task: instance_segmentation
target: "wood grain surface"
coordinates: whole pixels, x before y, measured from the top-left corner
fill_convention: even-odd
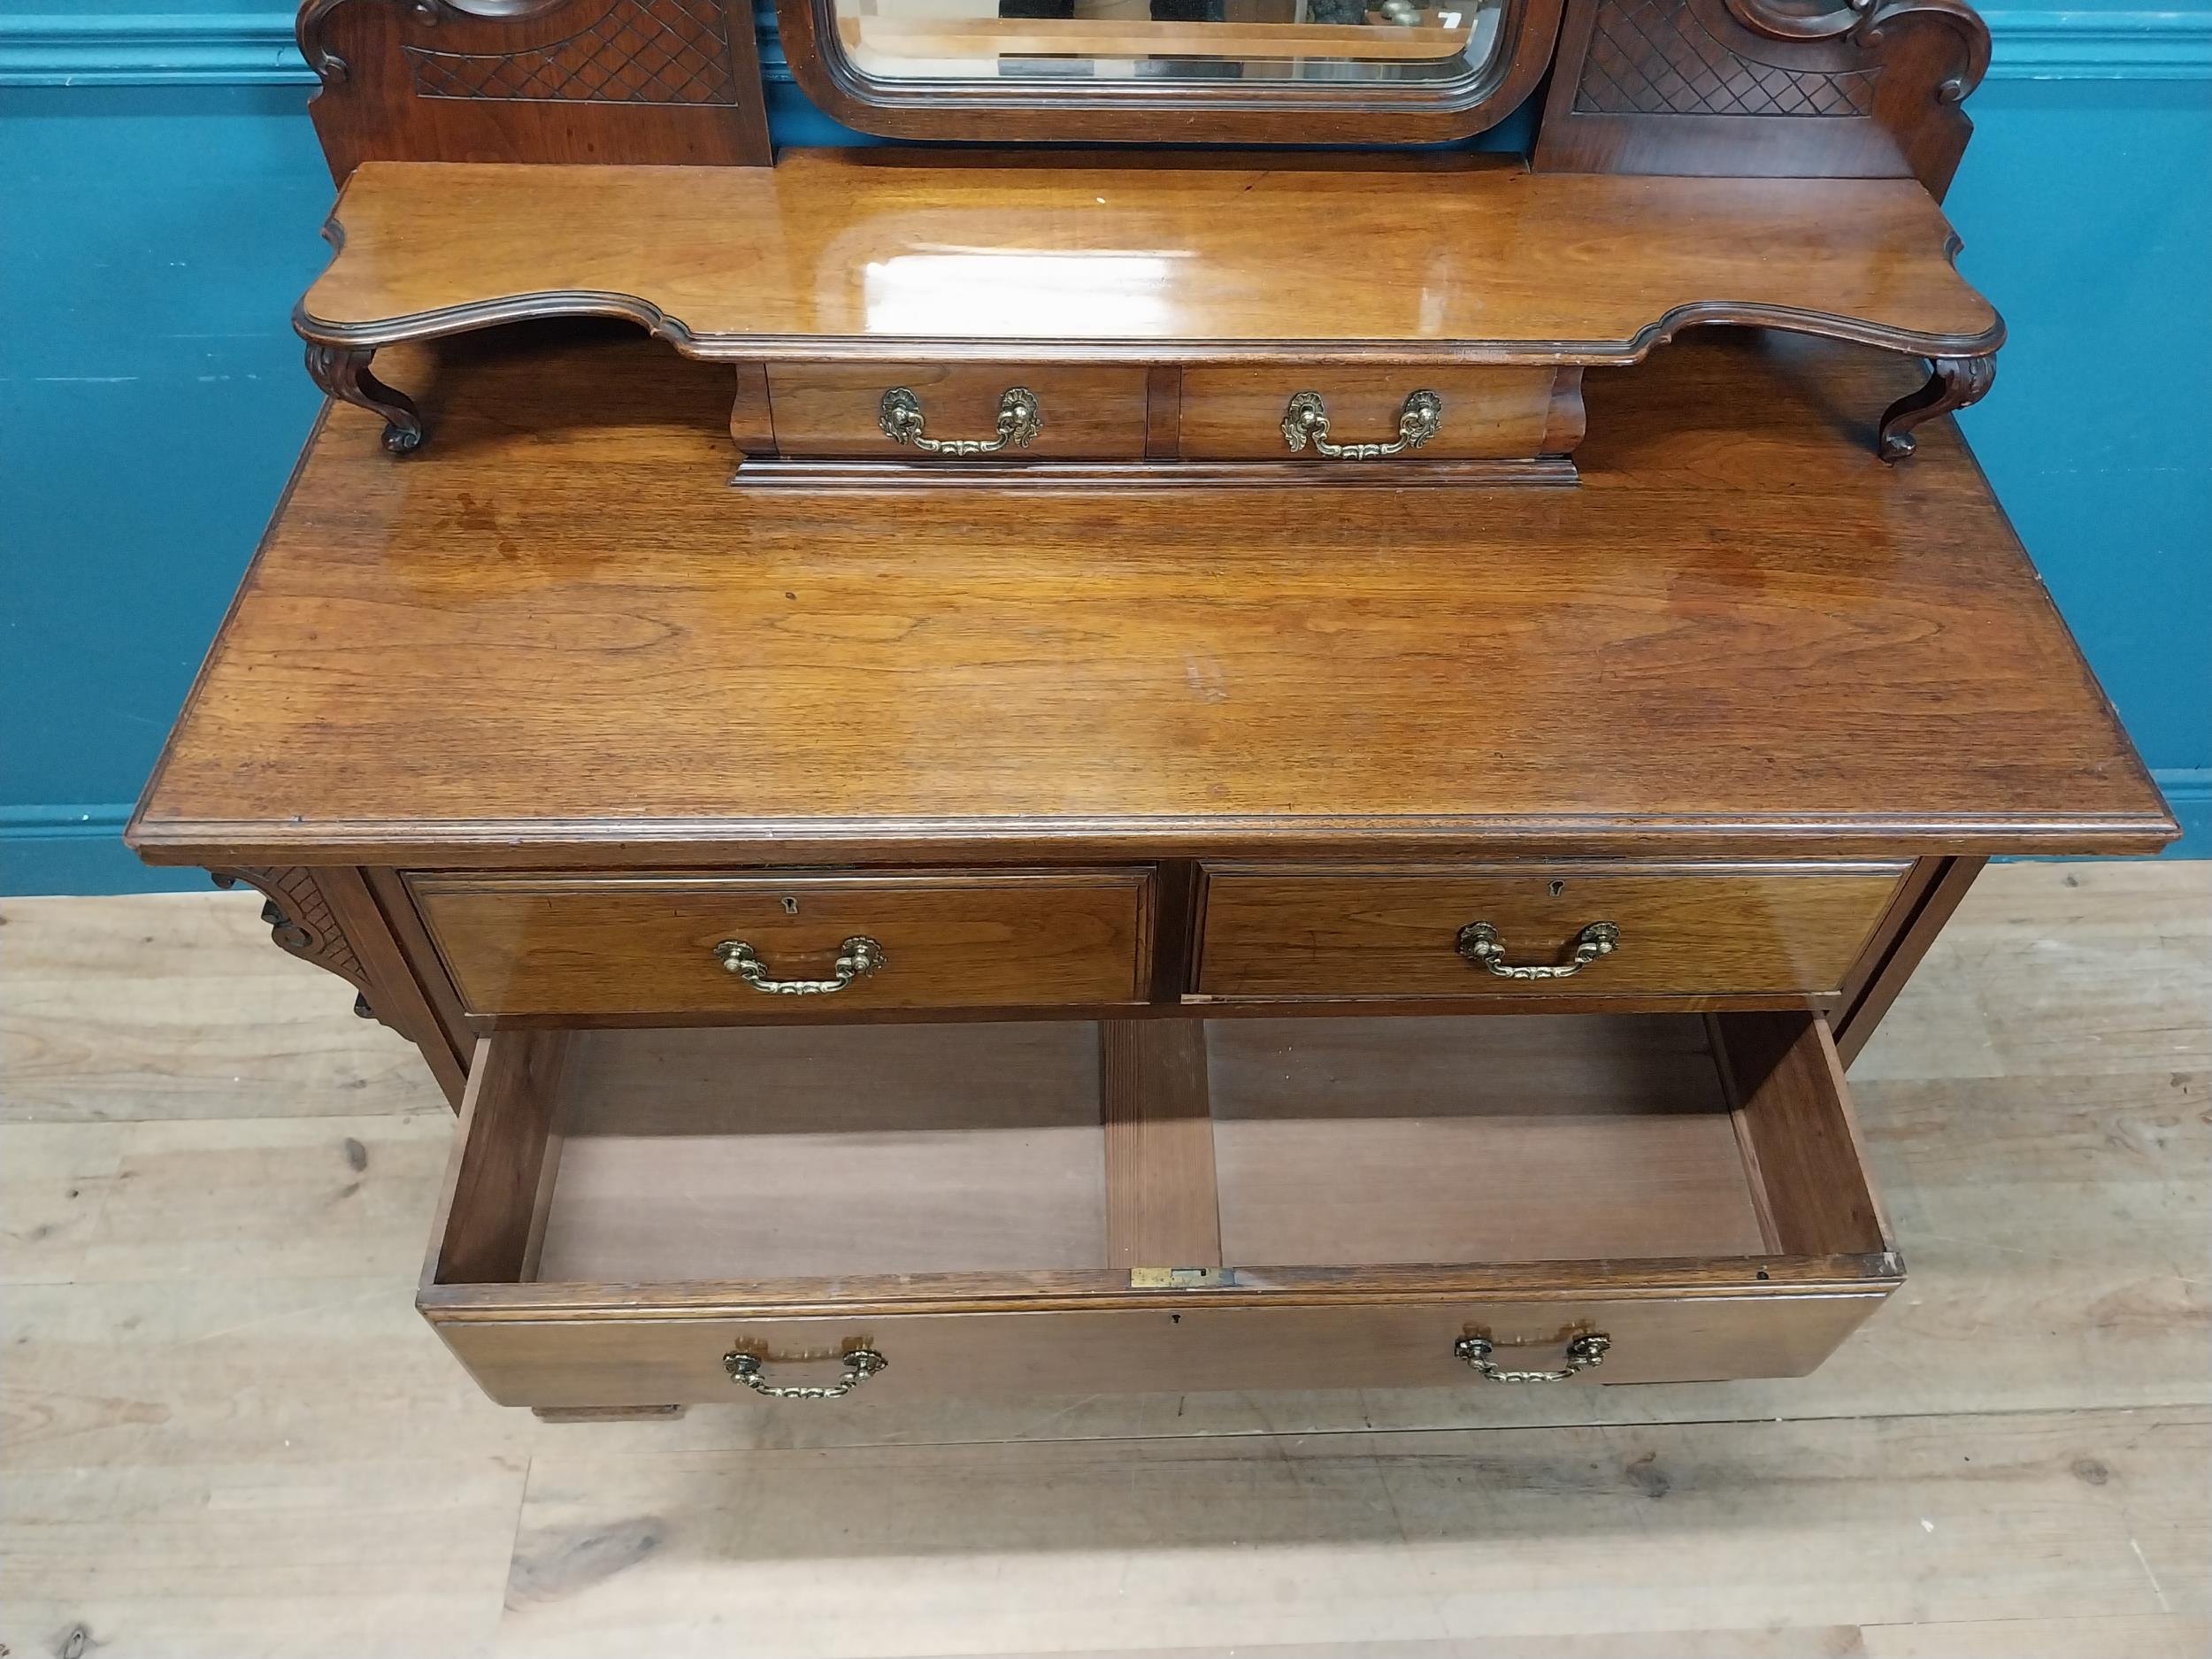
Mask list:
[[[619,163],[667,166],[768,166],[773,158],[750,12],[725,0],[585,0],[582,4],[401,9],[337,0],[310,0],[300,8],[299,45],[322,82],[307,105],[334,180],[342,184],[364,159],[515,164]]]
[[[1442,170],[1388,161],[1180,167],[1129,157],[1057,157],[1050,169],[988,154],[953,165],[877,150],[787,151],[773,169],[363,164],[334,210],[342,249],[301,302],[296,322],[311,340],[379,346],[534,315],[618,315],[652,327],[688,355],[721,359],[933,356],[956,361],[1170,357],[1185,361],[1321,361],[1355,352],[1607,364],[1634,360],[1678,326],[1698,321],[1771,322],[1937,355],[1980,356],[2002,339],[1996,311],[1952,269],[1952,230],[1922,187],[1908,180],[1753,180],[1534,174],[1508,166]]]
[[[1086,1027],[1034,1025],[877,1026],[825,1034],[790,1030],[723,1033],[683,1029],[579,1033],[572,1068],[552,1113],[564,1132],[534,1278],[642,1283],[675,1277],[796,1277],[1095,1267],[1105,1263],[1105,1182],[1096,1048]]]
[[[883,364],[770,364],[766,371],[778,453],[787,457],[811,456],[927,459],[919,449],[895,442],[879,426],[879,404],[887,390],[902,387],[915,393],[925,419],[924,435],[933,440],[995,440],[1001,398],[1017,386],[1035,394],[1040,429],[1029,445],[1001,451],[1001,459],[1101,458],[1137,459],[1147,452],[1148,378],[1143,366],[1021,363],[987,366],[893,362]]]
[[[1732,1100],[1736,1104],[1749,1165],[1766,1202],[1767,1217],[1778,1248],[1789,1252],[1851,1248],[1878,1252],[1897,1248],[1874,1189],[1864,1176],[1864,1155],[1835,1045],[1824,1022],[1808,1023],[1793,1015],[1767,1013],[1708,1018]]]
[[[1209,996],[1329,995],[1527,998],[1636,993],[1832,992],[1860,954],[1903,873],[1902,865],[1615,867],[1543,864],[1521,870],[1208,868],[1199,989]],[[1456,953],[1461,929],[1483,920],[1497,928],[1509,965],[1556,965],[1568,960],[1584,927],[1605,920],[1620,929],[1619,948],[1562,980],[1502,979]]]
[[[1230,1263],[1533,1260],[1765,1254],[1756,1205],[1713,1057],[1699,1021],[1665,1017],[1528,1021],[1480,1017],[1382,1022],[1357,1019],[1217,1022],[1210,1025],[1223,1259]]]
[[[1502,1366],[1555,1368],[1574,1335],[1598,1331],[1613,1340],[1601,1372],[1585,1386],[1805,1375],[1878,1308],[1889,1286],[1868,1286],[1854,1294],[1770,1294],[1719,1299],[1458,1300],[1438,1305],[1379,1304],[1341,1309],[1198,1308],[1185,1313],[1120,1311],[851,1316],[820,1319],[612,1318],[588,1321],[440,1321],[438,1333],[493,1400],[508,1406],[641,1406],[724,1402],[734,1386],[721,1363],[733,1344],[763,1356],[775,1382],[818,1383],[835,1379],[840,1356],[863,1345],[884,1354],[890,1366],[867,1390],[885,1401],[1156,1391],[1164,1377],[1191,1393],[1265,1389],[1291,1381],[1303,1388],[1391,1389],[1477,1386],[1452,1345],[1468,1333],[1491,1336]]]
[[[1940,201],[1974,127],[1964,105],[1990,64],[1991,37],[1984,19],[1965,4],[1893,9],[1880,28],[1857,28],[1847,10],[1820,13],[1750,4],[1709,4],[1707,0],[1574,0],[1566,6],[1532,165],[1544,171],[1734,176],[1916,177]]]
[[[479,1042],[456,1133],[455,1154],[439,1217],[433,1224],[426,1274],[454,1282],[501,1282],[525,1277],[550,1187],[546,1171],[559,1165],[561,1148],[555,1117],[562,1092],[560,1080],[574,1039],[567,1031],[534,1031]]]
[[[1139,1000],[1148,983],[1147,873],[1118,872],[857,876],[796,872],[768,877],[414,875],[408,884],[470,1010],[492,1015],[710,1015],[780,1022],[871,1010],[1111,1003]],[[749,942],[772,979],[821,979],[830,975],[845,939],[865,935],[881,947],[881,966],[832,994],[801,996],[761,992],[727,970],[714,951],[724,941]]]
[[[1206,1032],[1196,1021],[1100,1021],[1100,1086],[1103,1114],[1108,1202],[1108,1265],[1118,1268],[1217,1266],[1223,1261],[1213,1120],[1209,1109],[1210,1070]]]
[[[1406,398],[1417,390],[1432,390],[1443,402],[1436,436],[1390,461],[1394,466],[1412,466],[1424,460],[1530,457],[1547,450],[1544,443],[1556,371],[1544,368],[1472,368],[1437,365],[1330,366],[1286,365],[1262,368],[1194,367],[1182,374],[1180,437],[1182,455],[1194,459],[1290,458],[1281,428],[1290,398],[1305,390],[1322,396],[1329,419],[1329,442],[1341,445],[1394,442]],[[1310,465],[1341,465],[1310,448],[1299,452]]]
[[[331,412],[241,594],[130,832],[134,845],[163,862],[323,859],[420,866],[986,861],[1519,854],[1897,857],[1949,851],[2151,850],[2175,833],[2171,820],[1970,458],[1940,424],[1906,470],[1875,462],[1853,425],[1915,377],[1888,358],[1765,336],[1686,342],[1637,373],[1593,378],[1577,491],[1344,491],[1319,515],[1291,492],[933,492],[910,498],[888,534],[878,496],[728,490],[727,371],[666,363],[649,343],[606,336],[453,343],[436,360],[444,442],[395,465],[360,411]]]
[[[1970,856],[1922,861],[1900,893],[1911,900],[1907,911],[1886,918],[1877,935],[1883,942],[1854,969],[1854,978],[1863,978],[1850,1005],[1837,1016],[1835,1025],[1839,1056],[1847,1066],[1863,1048],[1988,861]]]
[[[906,1353],[896,1394],[1248,1387],[1292,1363],[1308,1386],[1417,1386],[1462,1333],[1542,1349],[1595,1330],[1636,1348],[1609,1381],[1801,1374],[1879,1304],[1902,1271],[1863,1219],[1870,1201],[1823,1026],[1801,1014],[1724,1017],[1603,1018],[1301,1021],[1107,1026],[1086,1081],[1076,1064],[1035,1096],[970,1098],[972,1076],[1026,1075],[1039,1048],[1074,1055],[1041,1027],[963,1025],[824,1048],[803,1082],[756,1100],[751,1051],[779,1033],[604,1032],[560,1040],[599,1057],[592,1071],[531,1073],[547,1033],[495,1033],[484,1043],[420,1305],[471,1372],[501,1402],[563,1409],[685,1404],[726,1397],[718,1356],[732,1342],[776,1363],[834,1362],[856,1347]],[[1786,1181],[1762,1188],[1739,1132],[1721,1053],[1739,1047],[1750,1137],[1795,1144]],[[1187,1291],[1139,1283],[1128,1267],[1201,1267],[1211,1255],[1238,1270],[1227,1285]],[[1199,1070],[1216,1062],[1224,1072],[1206,1144]],[[634,1119],[629,1097],[641,1084],[653,1099]],[[523,1236],[544,1239],[527,1271]]]

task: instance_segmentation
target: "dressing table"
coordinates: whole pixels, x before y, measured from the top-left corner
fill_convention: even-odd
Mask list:
[[[259,887],[278,945],[334,972],[421,1051],[460,1115],[418,1305],[493,1400],[575,1417],[738,1400],[1329,1386],[1581,1386],[1803,1374],[1852,1335],[1905,1273],[1856,1138],[1844,1071],[1990,856],[2154,852],[2177,831],[1950,421],[1990,384],[2002,324],[1958,274],[1941,210],[1987,35],[1959,0],[1513,0],[1463,11],[1280,0],[1003,0],[995,7],[781,0],[781,39],[798,84],[833,117],[901,147],[769,155],[750,13],[707,0],[308,0],[299,21],[335,180],[332,263],[295,318],[327,403],[128,832],[141,856]],[[1550,73],[1526,155],[1448,149],[1523,107]]]

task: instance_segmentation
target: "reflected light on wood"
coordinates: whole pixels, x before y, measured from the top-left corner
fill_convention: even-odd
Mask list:
[[[862,274],[864,304],[872,334],[926,338],[952,316],[979,334],[1001,328],[1024,337],[1046,338],[1081,326],[1101,328],[1118,337],[1171,332],[1177,315],[1175,264],[1196,257],[1187,250],[1048,251],[1035,250],[944,247],[918,250],[865,265]]]
[[[1419,25],[1289,24],[1033,19],[841,18],[840,35],[849,50],[900,62],[907,74],[930,74],[929,60],[1034,56],[1104,58],[1166,58],[1245,59],[1317,58],[1332,61],[1443,61],[1462,54],[1476,34],[1474,24],[1444,25],[1436,12],[1427,12]]]

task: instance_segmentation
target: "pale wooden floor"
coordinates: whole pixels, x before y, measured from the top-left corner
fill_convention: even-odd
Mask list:
[[[409,1049],[349,1013],[350,992],[272,948],[249,895],[12,902],[0,908],[6,1071],[0,1126],[5,1432],[0,1632],[9,1655],[764,1655],[1079,1653],[1435,1659],[1641,1655],[2172,1655],[2212,1649],[2212,1296],[2206,1288],[2212,1236],[2212,864],[2020,865],[1991,871],[1853,1077],[1911,1277],[1905,1291],[1814,1379],[1768,1385],[1058,1400],[1012,1408],[730,1405],[670,1424],[550,1427],[485,1402],[411,1311],[411,1298],[451,1121]]]

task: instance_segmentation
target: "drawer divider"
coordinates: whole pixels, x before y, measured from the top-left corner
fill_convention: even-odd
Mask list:
[[[1204,1026],[1196,1020],[1145,1019],[1101,1021],[1101,1083],[1105,1139],[1108,1265],[1113,1268],[1219,1266],[1222,1260]]]

